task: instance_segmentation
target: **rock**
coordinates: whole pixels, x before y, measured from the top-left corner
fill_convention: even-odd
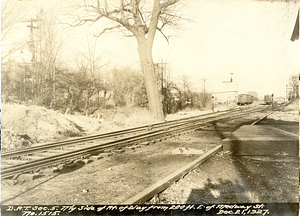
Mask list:
[[[91,159],[83,159],[82,161],[86,164],[93,162],[93,160]]]
[[[49,175],[54,174],[52,173],[56,171],[53,171],[56,169],[52,169],[55,167],[51,168],[48,168],[44,169],[39,172],[40,174]]]
[[[20,145],[22,148],[27,147],[29,147],[30,146],[28,141],[22,138],[20,141]]]
[[[60,164],[56,167],[60,170],[62,170],[64,168],[64,164]]]
[[[78,161],[74,163],[72,163],[64,164],[63,169],[73,169],[77,167],[78,165],[79,164],[83,162],[79,160],[80,161]]]
[[[87,189],[83,189],[83,193],[86,193],[90,191]]]
[[[45,175],[37,173],[35,173],[33,177],[33,180],[36,179],[44,177]]]
[[[101,153],[101,156],[106,157],[108,157],[112,155],[112,153]]]
[[[117,154],[118,153],[122,153],[126,151],[123,149],[119,149],[121,150],[112,150],[112,152]]]
[[[95,151],[90,155],[95,156],[96,156],[105,152],[104,150],[97,150],[99,151]]]
[[[40,178],[46,176],[42,174],[23,174],[21,175],[17,178],[18,182],[24,182],[29,181]]]
[[[187,155],[198,154],[204,154],[205,152],[205,150],[199,150],[191,148],[181,147],[179,147],[177,148],[173,150],[172,149],[172,154],[183,154]]]
[[[52,167],[53,172],[57,172],[61,170],[57,167]]]
[[[91,156],[90,159],[93,160],[99,160],[105,158],[103,156],[99,155],[97,156]]]

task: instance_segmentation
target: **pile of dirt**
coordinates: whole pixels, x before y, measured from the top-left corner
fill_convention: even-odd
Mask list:
[[[90,132],[97,131],[101,125],[101,120],[94,118],[89,118],[82,116],[77,116],[65,115],[42,107],[31,105],[33,106],[29,106],[14,104],[2,104],[2,123],[1,121],[2,133],[1,137],[2,139],[1,145],[3,148],[12,149],[17,148],[22,146],[22,135],[28,135],[27,140],[33,143],[42,143],[60,140],[72,137],[85,135]]]
[[[1,150],[3,151],[12,150],[29,146],[32,142],[29,136],[25,134],[21,135],[16,133],[13,131],[5,129],[2,129],[1,132]]]
[[[2,104],[2,111],[4,114],[1,120],[2,120],[2,142],[1,144],[2,150],[11,150],[32,145],[37,145],[45,143],[59,141],[74,137],[79,137],[104,133],[153,123],[153,119],[147,110],[140,108],[121,108],[97,110],[93,116],[87,117],[79,114],[73,115],[65,115],[59,112],[34,105],[29,106],[17,104]],[[21,136],[26,134],[29,138],[24,140]]]

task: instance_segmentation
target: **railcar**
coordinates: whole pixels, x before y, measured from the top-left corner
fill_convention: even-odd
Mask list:
[[[265,104],[269,105],[272,104],[272,95],[266,95],[265,94],[264,99]]]
[[[237,104],[239,105],[243,105],[252,104],[253,102],[253,96],[248,94],[240,94],[239,93],[238,98]]]

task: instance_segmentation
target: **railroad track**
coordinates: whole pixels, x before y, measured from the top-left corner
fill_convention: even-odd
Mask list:
[[[176,120],[137,127],[109,133],[92,136],[83,137],[54,143],[49,143],[44,145],[8,152],[1,153],[2,160],[2,164],[1,178],[9,178],[24,173],[34,171],[43,167],[54,166],[61,163],[70,162],[79,158],[87,157],[94,154],[98,154],[104,150],[116,148],[121,148],[128,145],[133,145],[141,142],[165,139],[174,136],[183,132],[195,130],[203,125],[224,119],[231,118],[236,118],[251,113],[270,109],[270,106],[257,106],[255,107],[235,109],[193,117],[185,118],[180,120]],[[54,155],[37,159],[36,155],[48,155],[46,153]],[[61,149],[66,147],[70,148],[71,145],[74,149],[65,149],[68,151],[62,154]],[[105,141],[105,139],[115,137],[116,137],[116,140],[110,141]],[[57,149],[59,151],[50,153],[53,149]],[[90,146],[82,145],[84,143]],[[21,162],[18,164],[14,164],[17,162]],[[78,148],[81,144],[81,149]],[[27,161],[23,162],[25,158]]]
[[[169,187],[169,186],[183,177],[192,170],[207,160],[213,157],[216,153],[220,152],[223,148],[222,145],[218,145],[201,156],[197,159],[176,171],[164,178],[158,181],[158,182],[143,190],[138,193],[122,203],[123,205],[144,204],[146,203],[149,204],[149,201],[153,204],[150,200],[154,197],[159,197],[158,194],[159,194]],[[268,116],[273,113],[273,111],[269,111],[269,112],[258,119],[253,121],[250,125],[254,125],[258,123],[264,119]],[[279,110],[283,108],[287,105],[291,103],[290,101],[290,103],[280,106],[272,110]],[[158,201],[154,201],[155,205],[160,203],[155,203]]]
[[[51,149],[61,148],[78,144],[88,143],[96,140],[99,141],[104,140],[102,141],[107,141],[107,138],[112,139],[120,139],[120,137],[128,136],[127,137],[143,132],[168,128],[170,126],[174,126],[183,124],[190,121],[197,120],[210,117],[215,117],[220,116],[224,114],[230,113],[234,114],[235,112],[244,111],[250,111],[258,109],[256,107],[250,109],[245,108],[241,108],[213,113],[204,114],[204,115],[182,118],[178,120],[173,120],[165,122],[161,122],[153,124],[136,127],[107,133],[89,136],[79,138],[64,140],[65,141],[54,142],[32,147],[27,148],[23,149],[18,149],[13,151],[1,152],[1,158],[4,159],[9,158],[13,158],[27,154],[31,154],[35,152],[39,152]]]

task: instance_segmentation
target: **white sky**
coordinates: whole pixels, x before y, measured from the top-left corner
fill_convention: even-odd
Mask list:
[[[158,32],[153,51],[154,61],[159,63],[161,59],[169,63],[173,78],[185,74],[190,77],[194,84],[194,88],[200,91],[203,87],[203,78],[209,79],[205,83],[207,91],[226,91],[226,84],[221,83],[230,79],[230,73],[233,73],[234,84],[228,84],[228,89],[238,89],[240,94],[249,91],[257,91],[260,96],[273,93],[277,96],[285,96],[285,88],[291,75],[299,75],[299,40],[292,42],[290,40],[294,26],[299,6],[298,2],[282,2],[276,1],[272,2],[249,0],[189,0],[183,11],[186,17],[191,18],[194,22],[183,22],[183,30],[177,32],[178,37],[172,38],[169,45]],[[101,36],[99,40],[99,53],[105,52],[106,57],[113,60],[113,64],[120,66],[125,65],[139,67],[139,61],[135,38],[125,38],[114,33]],[[94,32],[100,32],[103,25],[99,23],[90,27],[83,27],[74,29],[70,50],[65,50],[68,54],[68,62],[73,61],[74,46],[78,45],[85,31]],[[33,0],[28,4],[35,5],[34,10],[31,6],[28,14],[36,14],[38,1]],[[24,29],[28,37],[29,29],[22,27],[18,35],[24,35]],[[43,0],[49,5],[53,4],[58,7],[57,1]]]

